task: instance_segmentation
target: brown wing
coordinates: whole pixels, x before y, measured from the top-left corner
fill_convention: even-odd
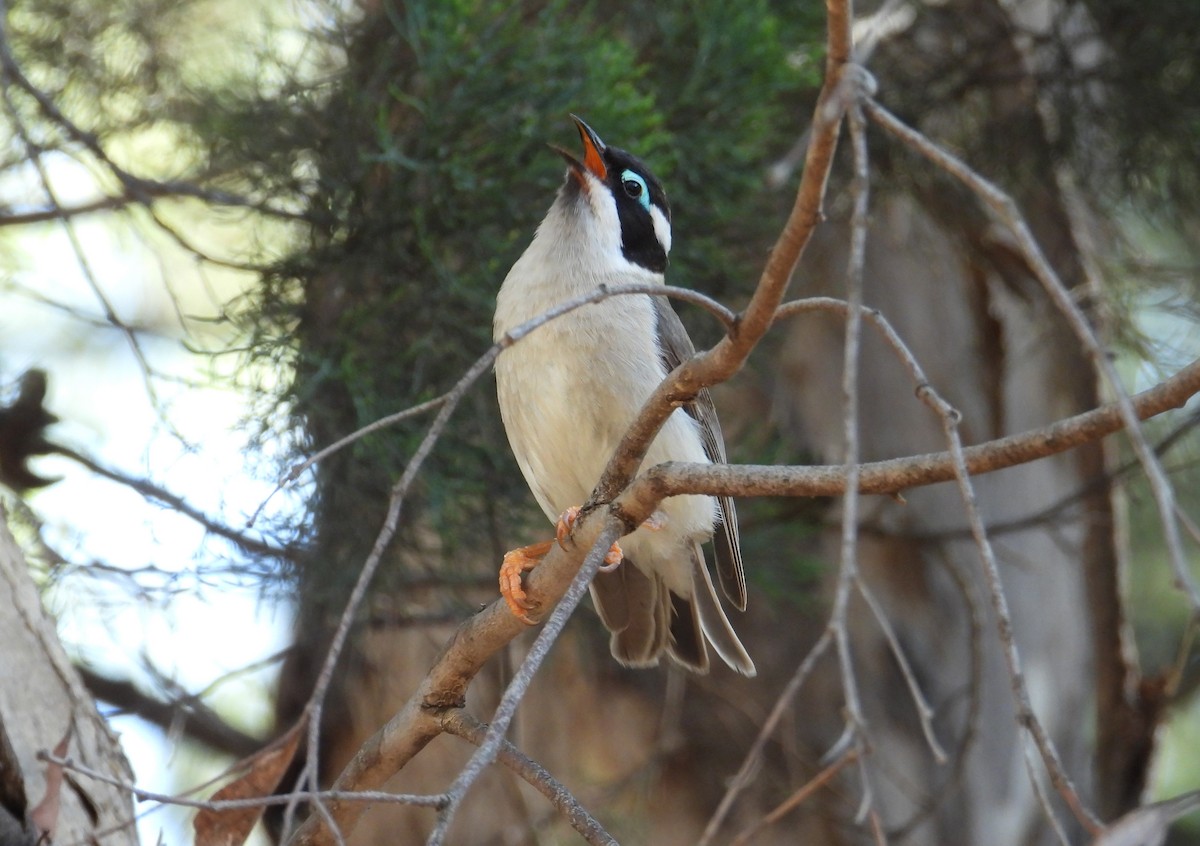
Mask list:
[[[746,610],[746,585],[740,550],[740,538],[734,501],[728,497],[718,497],[720,529],[714,533],[714,547],[718,580],[726,597],[740,610]],[[656,309],[660,356],[668,373],[696,352],[685,328],[666,297],[652,297]],[[683,407],[699,424],[706,456],[714,463],[727,463],[726,452],[716,410],[710,392],[703,388],[694,401]]]

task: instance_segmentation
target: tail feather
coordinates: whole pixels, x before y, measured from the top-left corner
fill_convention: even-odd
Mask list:
[[[748,677],[756,676],[756,668],[734,630],[719,601],[699,544],[694,544],[692,550],[693,580],[693,600],[704,634],[725,663],[738,672]]]
[[[602,620],[611,633],[610,649],[614,657],[623,664],[633,667],[655,666],[666,645],[670,610],[665,589],[657,577],[647,576],[628,559],[613,573],[599,573],[592,583],[591,590],[593,601]]]
[[[667,646],[668,654],[680,664],[700,674],[709,672],[709,659],[706,641],[694,603],[668,590],[670,598],[672,617],[670,625],[670,640]]]
[[[664,651],[684,667],[699,673],[707,673],[711,664],[707,647],[710,643],[726,664],[743,675],[755,676],[755,666],[734,631],[719,601],[699,544],[694,544],[690,550],[692,573],[692,597],[686,598],[669,590],[658,573],[647,574],[628,558],[614,572],[597,574],[591,586],[591,595],[602,622],[611,633],[610,648],[614,657],[627,667],[655,666]]]

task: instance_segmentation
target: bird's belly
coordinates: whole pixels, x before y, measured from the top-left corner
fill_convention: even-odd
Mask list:
[[[586,501],[634,416],[665,375],[655,348],[613,344],[612,331],[617,313],[592,306],[534,332],[500,354],[496,366],[499,401],[509,439],[524,476],[543,511],[552,521],[567,508]],[[664,501],[660,507],[667,519],[667,528],[657,533],[643,528],[622,542],[632,554],[636,550],[652,555],[676,553],[681,537],[704,539],[712,533],[716,502],[707,496],[679,496]],[[673,413],[650,447],[644,467],[667,461],[707,462],[696,423],[680,409]],[[632,337],[653,338],[652,324]],[[621,321],[631,320],[628,307],[619,314]]]

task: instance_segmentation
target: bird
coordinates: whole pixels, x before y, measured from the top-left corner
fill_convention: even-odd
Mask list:
[[[672,370],[695,354],[691,339],[665,295],[635,294],[601,299],[547,322],[501,351],[494,366],[502,421],[519,467],[541,509],[557,526],[560,543],[642,405]],[[746,587],[734,501],[725,496],[681,495],[664,499],[654,516],[616,544],[589,588],[594,605],[610,636],[611,653],[620,664],[637,668],[657,666],[663,654],[697,674],[710,671],[709,645],[734,672],[754,677],[755,666],[733,628],[714,587],[701,544],[713,540],[718,581],[730,603],[740,611],[746,608]],[[511,268],[498,291],[493,328],[497,342],[511,330],[578,295],[622,284],[664,285],[672,241],[671,210],[662,185],[640,158],[607,144],[581,118],[571,115],[583,145],[582,160],[561,147],[550,146],[568,162],[564,182],[526,250]],[[711,395],[706,389],[670,415],[647,450],[644,467],[668,461],[725,463],[725,446]],[[510,551],[500,572],[501,592],[513,613],[531,624],[520,578],[551,548],[548,542]]]

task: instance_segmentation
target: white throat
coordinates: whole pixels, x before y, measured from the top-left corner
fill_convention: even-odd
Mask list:
[[[593,290],[602,285],[633,284],[664,284],[664,275],[631,262],[623,256],[620,223],[614,198],[603,183],[588,173],[586,187],[576,187],[568,183],[562,187],[529,246],[509,272],[498,295],[494,326],[496,337],[568,299]],[[671,246],[670,224],[659,209],[652,207],[651,213],[657,235],[667,250]]]

